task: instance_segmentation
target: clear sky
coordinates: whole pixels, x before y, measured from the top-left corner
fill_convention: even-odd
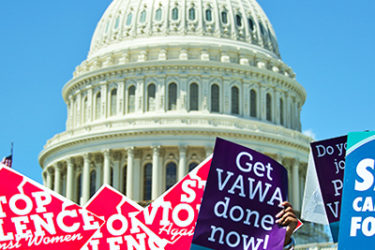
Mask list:
[[[66,114],[66,106],[63,101],[61,91],[65,83],[72,78],[73,71],[87,56],[92,35],[99,20],[111,0],[66,0],[62,1],[40,0],[23,0],[19,1],[0,1],[0,84],[1,88],[0,107],[0,159],[10,153],[10,143],[14,141],[14,169],[41,183],[41,171],[38,161],[38,155],[49,138],[65,130]],[[315,135],[315,139],[324,139],[343,135],[351,131],[375,130],[374,100],[375,44],[374,20],[375,0],[350,1],[346,0],[258,0],[272,23],[276,33],[283,61],[293,68],[297,76],[297,81],[307,90],[307,100],[303,107],[301,117],[303,130]]]

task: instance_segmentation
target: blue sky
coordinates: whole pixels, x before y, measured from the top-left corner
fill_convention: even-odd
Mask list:
[[[14,169],[41,183],[41,170],[38,163],[38,155],[46,142],[52,136],[65,130],[66,108],[61,95],[61,91],[65,83],[71,79],[74,70],[87,56],[92,35],[99,20],[111,0],[67,0],[61,1],[39,0],[23,0],[19,1],[0,1],[0,84],[1,88],[0,109],[0,157],[10,154],[10,142],[14,141]],[[307,100],[303,107],[301,117],[303,130],[312,132],[318,140],[343,135],[351,131],[375,130],[375,116],[372,111],[374,107],[373,96],[375,90],[373,76],[375,69],[375,41],[373,13],[375,9],[375,0],[342,1],[334,0],[258,0],[275,28],[282,58],[296,72],[298,82],[307,90]]]

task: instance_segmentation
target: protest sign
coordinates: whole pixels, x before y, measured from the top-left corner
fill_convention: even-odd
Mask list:
[[[303,220],[325,225],[328,225],[328,221],[323,200],[316,171],[315,169],[315,165],[312,154],[311,150],[310,150],[307,169],[305,187],[302,206],[301,213],[301,217]]]
[[[287,200],[287,194],[288,182],[286,169],[274,160],[258,152],[231,142],[217,138],[214,150],[214,154],[198,219],[191,249],[250,249],[254,250],[261,249],[283,249],[286,230],[275,223],[275,217],[282,209],[281,203]]]
[[[375,132],[355,132],[348,134],[347,148],[342,199],[340,227],[338,249],[344,250],[355,249],[371,249],[375,244],[375,222],[374,211],[375,213],[374,200],[375,150]]]
[[[338,137],[326,140],[318,141],[311,143],[311,151],[313,156],[315,168],[317,175],[327,217],[331,230],[332,235],[334,242],[337,242],[340,216],[341,200],[342,196],[343,180],[345,165],[346,144],[347,136]]]
[[[105,219],[105,223],[101,228],[87,244],[82,250],[128,249],[144,250],[151,249],[155,250],[158,249],[163,250],[166,242],[162,240],[150,230],[140,223],[134,216],[144,209],[135,202],[131,200],[110,186],[104,184],[97,192],[86,205],[86,209]]]
[[[190,249],[190,247],[193,235],[207,178],[211,162],[211,156],[210,156],[194,169],[178,183],[153,202],[140,213],[136,217],[141,223],[147,227],[161,238],[167,242],[165,246],[165,250],[173,249],[186,250]]]
[[[96,216],[58,194],[18,173],[14,170],[0,164],[0,249],[80,249],[102,225],[103,221]]]

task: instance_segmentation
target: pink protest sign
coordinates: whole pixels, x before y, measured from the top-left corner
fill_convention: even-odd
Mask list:
[[[137,220],[135,219],[135,215],[142,211],[144,207],[142,207],[113,188],[109,186],[105,185],[96,193],[86,205],[86,209],[100,216],[106,221],[104,225],[101,228],[87,244],[82,250],[128,249],[133,249],[144,250],[151,249],[155,250],[160,249],[160,250],[164,249],[165,243],[157,236]]]
[[[174,186],[148,206],[140,213],[136,217],[142,224],[146,226],[157,235],[161,238],[166,241],[165,250],[171,249],[188,250],[190,247],[200,207],[207,178],[211,163],[211,157],[210,156]]]
[[[101,219],[67,199],[56,193],[3,165],[0,165],[0,249],[79,249],[90,239],[103,223]]]

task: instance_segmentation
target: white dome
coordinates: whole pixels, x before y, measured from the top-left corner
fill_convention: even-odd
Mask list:
[[[106,53],[128,48],[130,45],[141,44],[152,46],[157,39],[153,40],[148,39],[152,37],[162,39],[164,43],[174,45],[180,43],[186,43],[186,39],[199,41],[200,43],[225,44],[260,50],[274,57],[279,57],[279,52],[275,34],[269,21],[262,9],[255,0],[207,0],[201,1],[163,0],[144,0],[140,1],[122,0],[114,0],[107,9],[98,24],[91,43],[91,47],[88,58],[100,56]]]
[[[221,137],[247,146],[273,157],[293,171],[293,197],[297,211],[302,193],[298,186],[299,173],[305,173],[310,138],[301,133],[300,113],[306,98],[306,90],[296,81],[294,71],[279,58],[276,39],[269,21],[255,0],[176,0],[172,1],[128,0],[115,0],[110,5],[99,22],[93,38],[88,58],[77,67],[73,78],[63,87],[63,97],[67,107],[66,131],[56,135],[47,142],[39,158],[46,184],[74,201],[84,203],[103,184],[110,184],[134,200],[139,201],[154,199],[188,172],[196,164],[204,160],[212,151],[216,137]]]

